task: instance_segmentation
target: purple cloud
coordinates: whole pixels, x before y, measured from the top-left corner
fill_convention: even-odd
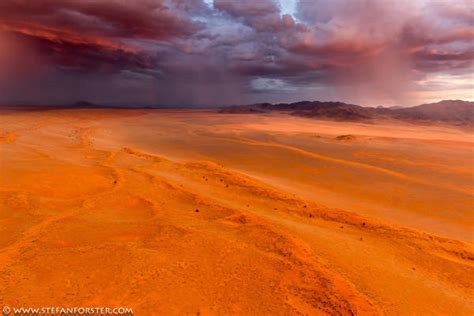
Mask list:
[[[455,0],[448,7],[444,1],[399,1],[305,0],[295,1],[294,15],[284,14],[281,2],[271,0],[249,1],[216,0],[212,2],[199,0],[148,0],[126,1],[108,0],[86,1],[76,0],[46,1],[3,0],[0,4],[0,61],[4,66],[0,70],[0,89],[8,92],[0,96],[0,103],[65,103],[83,99],[99,102],[194,104],[218,105],[260,101],[293,101],[301,99],[337,99],[368,104],[411,102],[415,104],[420,83],[434,76],[464,76],[472,71],[474,28],[469,1]]]

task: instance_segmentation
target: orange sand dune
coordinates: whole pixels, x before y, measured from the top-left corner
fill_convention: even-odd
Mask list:
[[[2,111],[0,128],[0,306],[130,306],[137,315],[352,315],[474,315],[473,288],[474,281],[473,212],[474,178],[473,162],[474,144],[471,131],[445,126],[424,126],[387,122],[377,124],[335,123],[278,115],[231,115],[202,111],[108,110]]]

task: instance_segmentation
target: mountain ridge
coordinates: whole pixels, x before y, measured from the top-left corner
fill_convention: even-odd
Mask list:
[[[464,125],[474,125],[474,102],[459,100],[444,100],[434,103],[427,103],[411,107],[364,107],[359,105],[335,101],[302,101],[291,103],[280,103],[276,104],[266,103],[259,103],[248,105],[238,105],[220,108],[220,113],[238,114],[253,113],[285,112],[291,115],[313,118],[334,120],[341,121],[368,121],[376,119],[391,119],[421,121],[442,122]]]

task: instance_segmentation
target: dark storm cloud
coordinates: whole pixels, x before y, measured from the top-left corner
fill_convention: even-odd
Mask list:
[[[25,31],[29,32],[36,31],[38,35],[42,34],[53,38],[57,36],[58,39],[72,40],[82,38],[92,37],[117,38],[137,38],[160,39],[172,36],[188,35],[192,33],[196,26],[191,22],[178,10],[174,10],[159,1],[147,0],[130,1],[108,0],[69,0],[65,1],[49,0],[30,1],[26,0],[5,0],[0,3],[0,18],[4,26],[9,27],[18,32]],[[182,5],[176,0],[176,8],[188,9],[191,7]]]
[[[63,66],[68,66],[74,69],[107,71],[135,68],[149,68],[153,66],[153,56],[145,53],[143,48],[139,45],[130,45],[130,40],[160,40],[189,35],[199,28],[199,24],[188,20],[184,14],[172,11],[161,3],[154,1],[117,1],[105,0],[87,1],[77,0],[63,1],[45,0],[37,1],[8,0],[0,2],[0,25],[4,30],[30,40],[38,50],[51,58],[53,62]]]
[[[112,45],[102,45],[94,42],[61,40],[60,41],[45,37],[22,33],[18,35],[18,38],[29,41],[35,48],[37,52],[46,56],[60,68],[80,71],[101,72],[109,73],[119,71],[123,69],[134,69],[139,70],[153,67],[154,61],[149,55],[138,51],[134,51],[126,48],[116,47]]]
[[[277,0],[215,0],[209,4],[199,0],[141,0],[131,1],[109,0],[1,0],[0,8],[0,102],[65,102],[86,99],[99,102],[110,101],[180,104],[223,104],[258,101],[264,98],[271,101],[287,100],[340,98],[349,100],[363,94],[369,96],[363,102],[376,102],[381,99],[403,101],[406,94],[416,92],[421,82],[434,74],[454,75],[467,74],[472,71],[474,29],[472,24],[473,12],[471,2],[462,0],[451,1],[449,7],[445,1],[307,0],[295,1],[296,8],[294,16],[285,14]]]

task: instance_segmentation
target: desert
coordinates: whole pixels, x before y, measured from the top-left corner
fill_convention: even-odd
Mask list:
[[[0,305],[21,306],[130,306],[136,315],[468,315],[474,314],[473,290],[474,266],[473,231],[473,165],[474,141],[471,127],[442,123],[404,122],[387,119],[368,122],[332,121],[275,113],[227,114],[214,110],[74,108],[41,110],[2,108],[0,120]]]
[[[370,315],[474,316],[474,0],[4,0],[0,0],[0,313],[6,316],[33,315],[196,315],[237,316]]]

